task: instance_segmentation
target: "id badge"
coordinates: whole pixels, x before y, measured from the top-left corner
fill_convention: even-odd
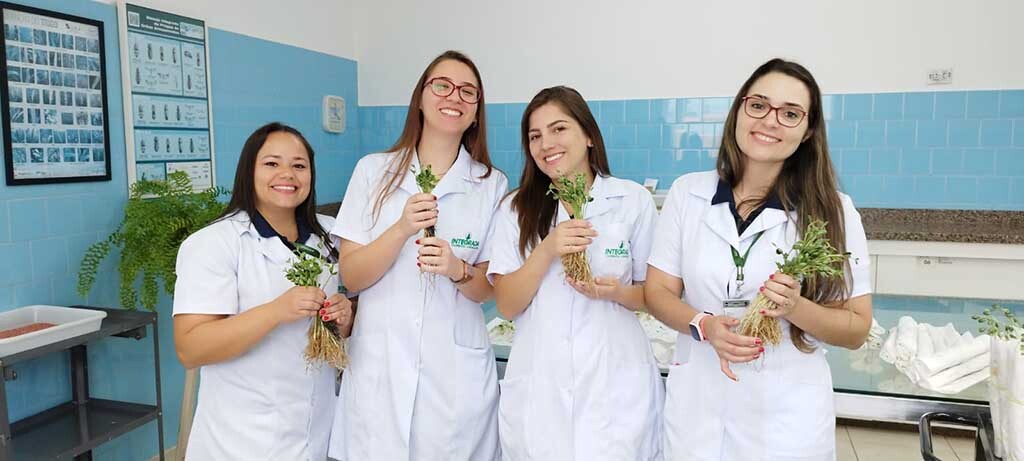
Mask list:
[[[742,318],[745,312],[750,304],[750,300],[738,299],[725,299],[722,303],[724,315],[736,318]]]

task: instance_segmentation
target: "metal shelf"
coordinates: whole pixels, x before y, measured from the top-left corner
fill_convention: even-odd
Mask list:
[[[159,458],[163,460],[164,449],[157,317],[155,313],[80,306],[72,306],[103,311],[107,313],[98,331],[77,336],[17,353],[0,357],[0,420],[0,461],[29,459],[34,460],[92,460],[91,451],[100,445],[152,421],[157,420]],[[102,399],[92,399],[89,394],[88,375],[87,344],[93,341],[113,336],[139,340],[147,336],[148,326],[152,328],[156,405],[150,405]],[[8,420],[8,402],[5,381],[18,379],[11,366],[15,364],[69,349],[72,400],[12,424]]]
[[[94,399],[89,401],[84,405],[78,405],[68,402],[12,424],[12,437],[14,460],[69,459],[87,452],[102,444],[157,418],[160,413],[156,406],[108,400]]]

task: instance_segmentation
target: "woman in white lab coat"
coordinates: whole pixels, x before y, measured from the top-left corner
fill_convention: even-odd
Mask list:
[[[185,459],[322,460],[326,457],[336,370],[328,366],[308,369],[303,357],[311,317],[319,315],[326,321],[334,321],[345,336],[351,328],[352,312],[350,302],[337,292],[337,279],[324,272],[324,287],[295,287],[284,275],[294,260],[295,242],[318,248],[326,260],[337,257],[325,231],[334,220],[315,214],[315,166],[313,149],[296,129],[273,122],[256,130],[246,141],[237,166],[233,194],[225,212],[218,220],[188,237],[179,249],[176,268],[177,278],[173,302],[175,347],[180,361],[187,368],[201,367],[198,402]]]
[[[835,458],[834,427],[835,419],[831,377],[821,342],[856,350],[866,339],[872,317],[866,240],[860,218],[849,197],[839,192],[827,146],[820,90],[809,71],[795,63],[774,59],[760,66],[739,90],[726,120],[716,171],[687,174],[675,180],[661,212],[645,288],[648,307],[656,317],[679,332],[676,356],[668,378],[665,411],[665,456],[667,460],[831,460]],[[828,222],[828,239],[837,249],[852,253],[840,279],[809,278],[801,282],[775,270],[781,258],[775,250],[789,251],[812,218]],[[781,344],[774,347],[734,332],[743,310],[759,291],[779,306],[761,313],[779,319],[784,332]]]
[[[497,218],[489,276],[493,278],[499,314],[515,323],[514,343],[501,387],[499,423],[503,460],[611,461],[660,459],[660,414],[664,393],[650,344],[634,312],[643,308],[643,287],[656,211],[651,194],[639,184],[611,177],[601,132],[583,97],[573,89],[561,86],[543,90],[528,104],[522,119],[523,148],[527,156],[520,187],[505,200]],[[584,216],[571,216],[572,208],[546,195],[553,178],[583,173],[592,202],[585,207]],[[559,256],[586,250],[595,279],[590,285],[567,278]]]
[[[359,292],[360,302],[349,350],[351,362],[344,375],[333,427],[330,456],[341,461],[386,460],[490,460],[498,458],[496,366],[485,326],[481,303],[492,296],[492,288],[484,276],[490,258],[488,236],[493,214],[508,185],[503,174],[492,168],[486,145],[484,91],[479,72],[469,57],[450,50],[430,62],[414,87],[404,131],[390,152],[367,155],[358,162],[331,233],[340,239],[340,272],[349,289]],[[440,180],[431,194],[421,193],[413,175],[428,165]],[[436,237],[424,237],[423,229],[436,226]]]

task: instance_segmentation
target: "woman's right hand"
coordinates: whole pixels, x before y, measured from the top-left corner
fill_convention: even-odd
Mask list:
[[[402,235],[407,238],[416,234],[421,230],[436,224],[438,215],[437,200],[435,196],[425,193],[418,193],[411,196],[406,203],[401,216],[395,224]]]
[[[731,331],[741,323],[738,319],[728,316],[706,316],[703,321],[703,329],[708,340],[720,358],[720,368],[725,375],[734,381],[738,381],[738,377],[732,372],[729,366],[730,363],[746,363],[758,358],[764,349],[759,338],[741,335]]]
[[[552,256],[560,256],[583,251],[592,243],[593,238],[597,236],[597,232],[592,228],[592,224],[588,221],[579,219],[570,219],[559,224],[545,237],[542,243],[548,250]]]
[[[308,287],[294,286],[278,297],[274,302],[280,323],[289,323],[315,316],[321,308],[326,298],[325,293],[318,287]]]

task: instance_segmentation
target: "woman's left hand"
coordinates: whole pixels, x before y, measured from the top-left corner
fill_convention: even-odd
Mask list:
[[[338,327],[343,331],[347,331],[351,328],[353,321],[353,315],[352,302],[343,294],[338,293],[329,297],[324,303],[318,314],[324,322],[335,322]]]
[[[617,277],[595,277],[591,283],[583,283],[566,277],[566,282],[580,293],[593,299],[608,300],[617,302],[620,299],[622,286]]]
[[[801,286],[799,281],[795,278],[784,273],[778,271],[771,275],[769,280],[765,282],[764,286],[760,288],[760,292],[775,304],[776,308],[763,310],[760,314],[770,317],[785,317],[791,314],[804,299],[801,295]]]
[[[421,271],[439,274],[446,276],[450,279],[455,280],[462,278],[463,272],[463,264],[461,260],[455,256],[449,244],[446,240],[436,237],[426,237],[416,240],[419,245],[417,263]]]

